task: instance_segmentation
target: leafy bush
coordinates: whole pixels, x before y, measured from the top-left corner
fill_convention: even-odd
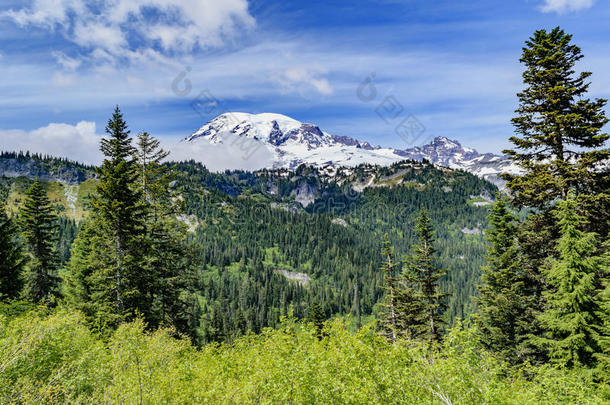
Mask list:
[[[108,362],[108,353],[102,344],[89,332],[84,323],[83,317],[76,313],[59,312],[46,317],[39,312],[31,312],[11,320],[0,315],[0,403],[37,403],[82,402],[93,393],[96,386],[104,380]]]
[[[456,404],[536,404],[540,403],[599,404],[610,400],[606,385],[594,385],[584,373],[546,368],[529,368],[522,372],[512,370],[481,349],[476,338],[476,331],[459,325],[448,334],[441,347],[428,347],[405,341],[392,345],[375,333],[372,324],[355,333],[349,332],[342,321],[337,320],[326,323],[324,338],[319,341],[315,327],[287,318],[278,330],[268,329],[257,335],[251,334],[238,339],[234,344],[209,345],[197,350],[186,340],[174,339],[172,330],[161,330],[151,333],[145,332],[145,325],[139,321],[123,325],[106,341],[88,331],[81,315],[60,310],[52,314],[33,311],[11,318],[0,316],[0,403],[102,403],[147,404],[170,403],[180,404],[203,403],[289,403],[297,404],[360,403],[400,404],[425,403]]]

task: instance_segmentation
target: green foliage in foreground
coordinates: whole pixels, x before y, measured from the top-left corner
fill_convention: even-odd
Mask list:
[[[610,402],[608,385],[590,383],[579,370],[565,371],[549,368],[524,368],[521,374],[513,372],[480,348],[474,331],[454,329],[447,335],[442,347],[430,349],[407,342],[389,343],[369,326],[354,335],[339,321],[327,322],[324,338],[319,340],[314,326],[286,320],[278,330],[266,329],[259,335],[248,335],[238,339],[231,345],[210,345],[198,350],[185,340],[176,340],[168,330],[147,333],[141,320],[121,325],[106,342],[91,333],[79,313],[58,311],[50,314],[28,312],[16,317],[0,316],[0,403],[122,403],[126,404],[189,403],[351,403],[377,403],[530,404],[547,403],[598,404]]]

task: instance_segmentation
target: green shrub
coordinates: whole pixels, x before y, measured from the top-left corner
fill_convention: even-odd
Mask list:
[[[198,403],[241,404],[256,403],[329,404],[412,404],[416,403],[447,404],[594,404],[609,403],[607,385],[593,383],[585,372],[530,367],[514,371],[480,348],[475,330],[458,326],[447,335],[442,345],[429,347],[414,342],[402,341],[392,345],[375,333],[372,324],[355,333],[350,332],[342,321],[336,320],[325,323],[325,339],[319,340],[314,327],[287,318],[278,330],[268,329],[257,335],[250,334],[239,339],[233,344],[211,345],[196,350],[188,340],[173,339],[173,330],[159,330],[149,334],[141,321],[122,325],[109,339],[103,340],[89,331],[80,315],[59,310],[49,315],[41,311],[31,311],[11,318],[0,314],[0,403],[30,403],[187,404]]]

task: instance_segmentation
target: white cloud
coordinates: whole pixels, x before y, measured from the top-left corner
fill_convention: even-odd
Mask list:
[[[545,4],[541,8],[543,12],[555,12],[560,14],[567,12],[576,11],[589,8],[594,4],[594,0],[544,0]]]
[[[61,66],[66,70],[70,71],[74,71],[81,65],[81,61],[74,58],[68,57],[65,53],[58,51],[53,51],[52,55]]]
[[[206,140],[200,138],[193,142],[175,141],[162,140],[163,148],[171,152],[168,159],[172,161],[193,160],[203,163],[209,171],[222,171],[229,169],[256,170],[272,166],[274,162],[274,154],[268,149],[266,145],[250,139],[246,141],[237,135],[225,134],[223,137],[223,143],[219,144],[212,144]]]
[[[35,26],[61,33],[65,38],[81,47],[84,56],[90,58],[95,62],[100,59],[116,63],[122,60],[139,59],[152,56],[156,53],[179,54],[186,54],[197,48],[202,49],[219,46],[242,30],[253,27],[255,22],[248,10],[248,0],[120,0],[97,2],[88,2],[84,0],[32,0],[30,6],[15,10],[10,10],[0,13],[0,17],[9,18],[22,27]],[[66,59],[57,53],[58,62],[62,63]]]
[[[65,157],[85,163],[92,164],[99,164],[102,160],[102,154],[99,149],[99,144],[103,136],[96,134],[96,125],[92,122],[82,121],[74,125],[59,123],[52,123],[46,126],[31,131],[15,130],[0,130],[1,149],[5,151],[29,151],[33,153],[46,154],[59,157]]]
[[[77,22],[74,27],[74,42],[81,46],[86,48],[90,47],[96,49],[103,49],[114,55],[121,55],[123,49],[127,47],[128,43],[126,38],[120,27],[101,23],[85,22]]]
[[[301,88],[303,86],[312,87],[319,93],[323,95],[329,95],[333,93],[333,89],[327,79],[321,76],[321,73],[314,71],[311,69],[300,67],[290,67],[279,78],[278,80],[280,84],[290,91]]]
[[[24,8],[17,10],[10,10],[0,14],[0,16],[4,16],[12,18],[18,24],[22,26],[33,25],[41,26],[53,30],[59,25],[65,24],[69,19],[68,13],[71,11],[80,15],[86,11],[82,0],[34,0],[30,9]]]

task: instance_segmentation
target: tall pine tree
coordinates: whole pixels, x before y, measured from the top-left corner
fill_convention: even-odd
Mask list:
[[[12,218],[7,217],[6,208],[2,200],[0,202],[0,299],[13,299],[19,297],[23,286],[23,271],[25,260],[21,243],[19,239],[18,230]]]
[[[585,224],[585,218],[578,213],[578,206],[571,193],[566,201],[560,201],[557,216],[561,230],[561,236],[557,246],[559,258],[551,261],[546,273],[553,289],[546,293],[549,308],[538,317],[546,331],[545,335],[537,339],[538,343],[547,348],[551,361],[563,366],[572,367],[584,366],[593,367],[601,360],[607,367],[610,357],[607,352],[610,341],[610,331],[608,323],[610,316],[610,309],[604,283],[610,273],[610,254],[607,249],[602,250],[596,234],[581,231]]]
[[[444,320],[443,315],[446,307],[445,298],[447,294],[440,292],[439,281],[446,271],[441,269],[437,266],[435,256],[436,250],[434,246],[435,242],[434,232],[426,210],[421,210],[417,220],[416,231],[419,241],[416,245],[413,254],[407,261],[408,270],[416,282],[419,287],[418,298],[422,306],[420,317],[420,328],[422,337],[429,341],[441,341]]]
[[[519,104],[513,123],[517,135],[510,138],[515,147],[504,152],[523,170],[519,175],[505,175],[511,204],[517,208],[533,208],[525,220],[518,224],[518,229],[496,223],[498,234],[490,234],[489,266],[484,269],[484,283],[481,288],[480,317],[482,327],[488,331],[483,341],[514,361],[544,361],[550,345],[540,345],[541,323],[548,305],[544,300],[552,298],[552,281],[544,271],[547,261],[560,259],[560,253],[554,247],[562,233],[557,218],[557,200],[564,200],[572,192],[583,215],[583,231],[596,231],[601,238],[606,238],[610,229],[610,168],[604,162],[610,155],[603,147],[610,136],[601,130],[608,121],[603,110],[607,100],[586,98],[591,72],[576,73],[575,66],[583,57],[580,48],[571,43],[572,37],[558,27],[550,31],[538,30],[526,43],[520,60],[525,66],[523,77],[525,88],[518,94]],[[513,246],[507,247],[501,240],[514,232]],[[495,210],[496,221],[505,215]]]
[[[134,149],[123,115],[117,106],[106,127],[108,138],[101,141],[101,150],[105,156],[102,166],[98,171],[99,181],[95,193],[90,200],[91,214],[85,229],[89,231],[79,233],[72,253],[74,258],[70,264],[71,293],[87,294],[90,298],[92,321],[101,328],[113,327],[124,320],[133,318],[137,314],[141,314],[148,322],[152,305],[152,283],[150,275],[144,270],[146,248],[145,231],[145,212],[140,191],[137,186],[138,177],[136,163],[133,159]],[[76,297],[71,297],[72,302],[78,301]]]
[[[478,308],[477,321],[481,331],[481,341],[488,348],[500,354],[504,360],[514,364],[529,360],[535,360],[541,354],[530,341],[530,336],[539,333],[536,317],[539,313],[541,289],[539,288],[540,280],[538,271],[531,272],[531,267],[525,264],[519,237],[519,224],[516,215],[512,212],[507,198],[499,195],[489,215],[490,229],[486,231],[489,244],[487,257],[488,265],[482,268],[482,281],[479,287],[480,295],[477,299]]]
[[[160,148],[160,142],[145,131],[137,135],[134,157],[137,167],[137,188],[143,199],[142,203],[145,209],[146,248],[147,252],[143,268],[152,283],[151,290],[153,303],[150,322],[153,327],[159,325],[173,326],[176,330],[195,339],[199,321],[196,317],[199,311],[194,309],[199,303],[193,292],[194,283],[193,260],[187,241],[188,230],[185,224],[177,220],[176,216],[181,213],[180,199],[176,197],[170,184],[175,177],[171,167],[162,162],[170,154]]]
[[[161,149],[159,141],[146,132],[142,132],[136,135],[136,147],[134,150],[134,159],[137,165],[139,187],[144,196],[145,200],[152,206],[154,214],[159,208],[167,208],[172,206],[169,190],[169,184],[175,177],[169,167],[162,163],[169,156],[169,152]]]
[[[601,130],[608,121],[604,113],[605,99],[592,100],[585,98],[589,88],[590,72],[575,73],[575,64],[584,57],[579,47],[571,43],[572,37],[558,27],[550,31],[539,30],[527,41],[520,60],[526,66],[522,77],[526,88],[518,94],[519,106],[516,112],[518,116],[512,119],[517,135],[509,138],[516,148],[503,151],[524,171],[519,175],[505,175],[515,207],[527,206],[547,210],[556,199],[566,199],[569,190],[575,191],[577,197],[596,217],[592,223],[599,233],[610,230],[610,196],[608,192],[610,185],[610,167],[601,163],[610,157],[610,151],[602,149],[610,136]]]
[[[19,212],[20,221],[22,232],[30,257],[27,264],[24,276],[25,285],[24,290],[24,297],[34,302],[54,303],[59,294],[60,280],[58,273],[59,259],[55,248],[57,236],[57,217],[41,183],[37,177],[26,193],[24,205]]]

